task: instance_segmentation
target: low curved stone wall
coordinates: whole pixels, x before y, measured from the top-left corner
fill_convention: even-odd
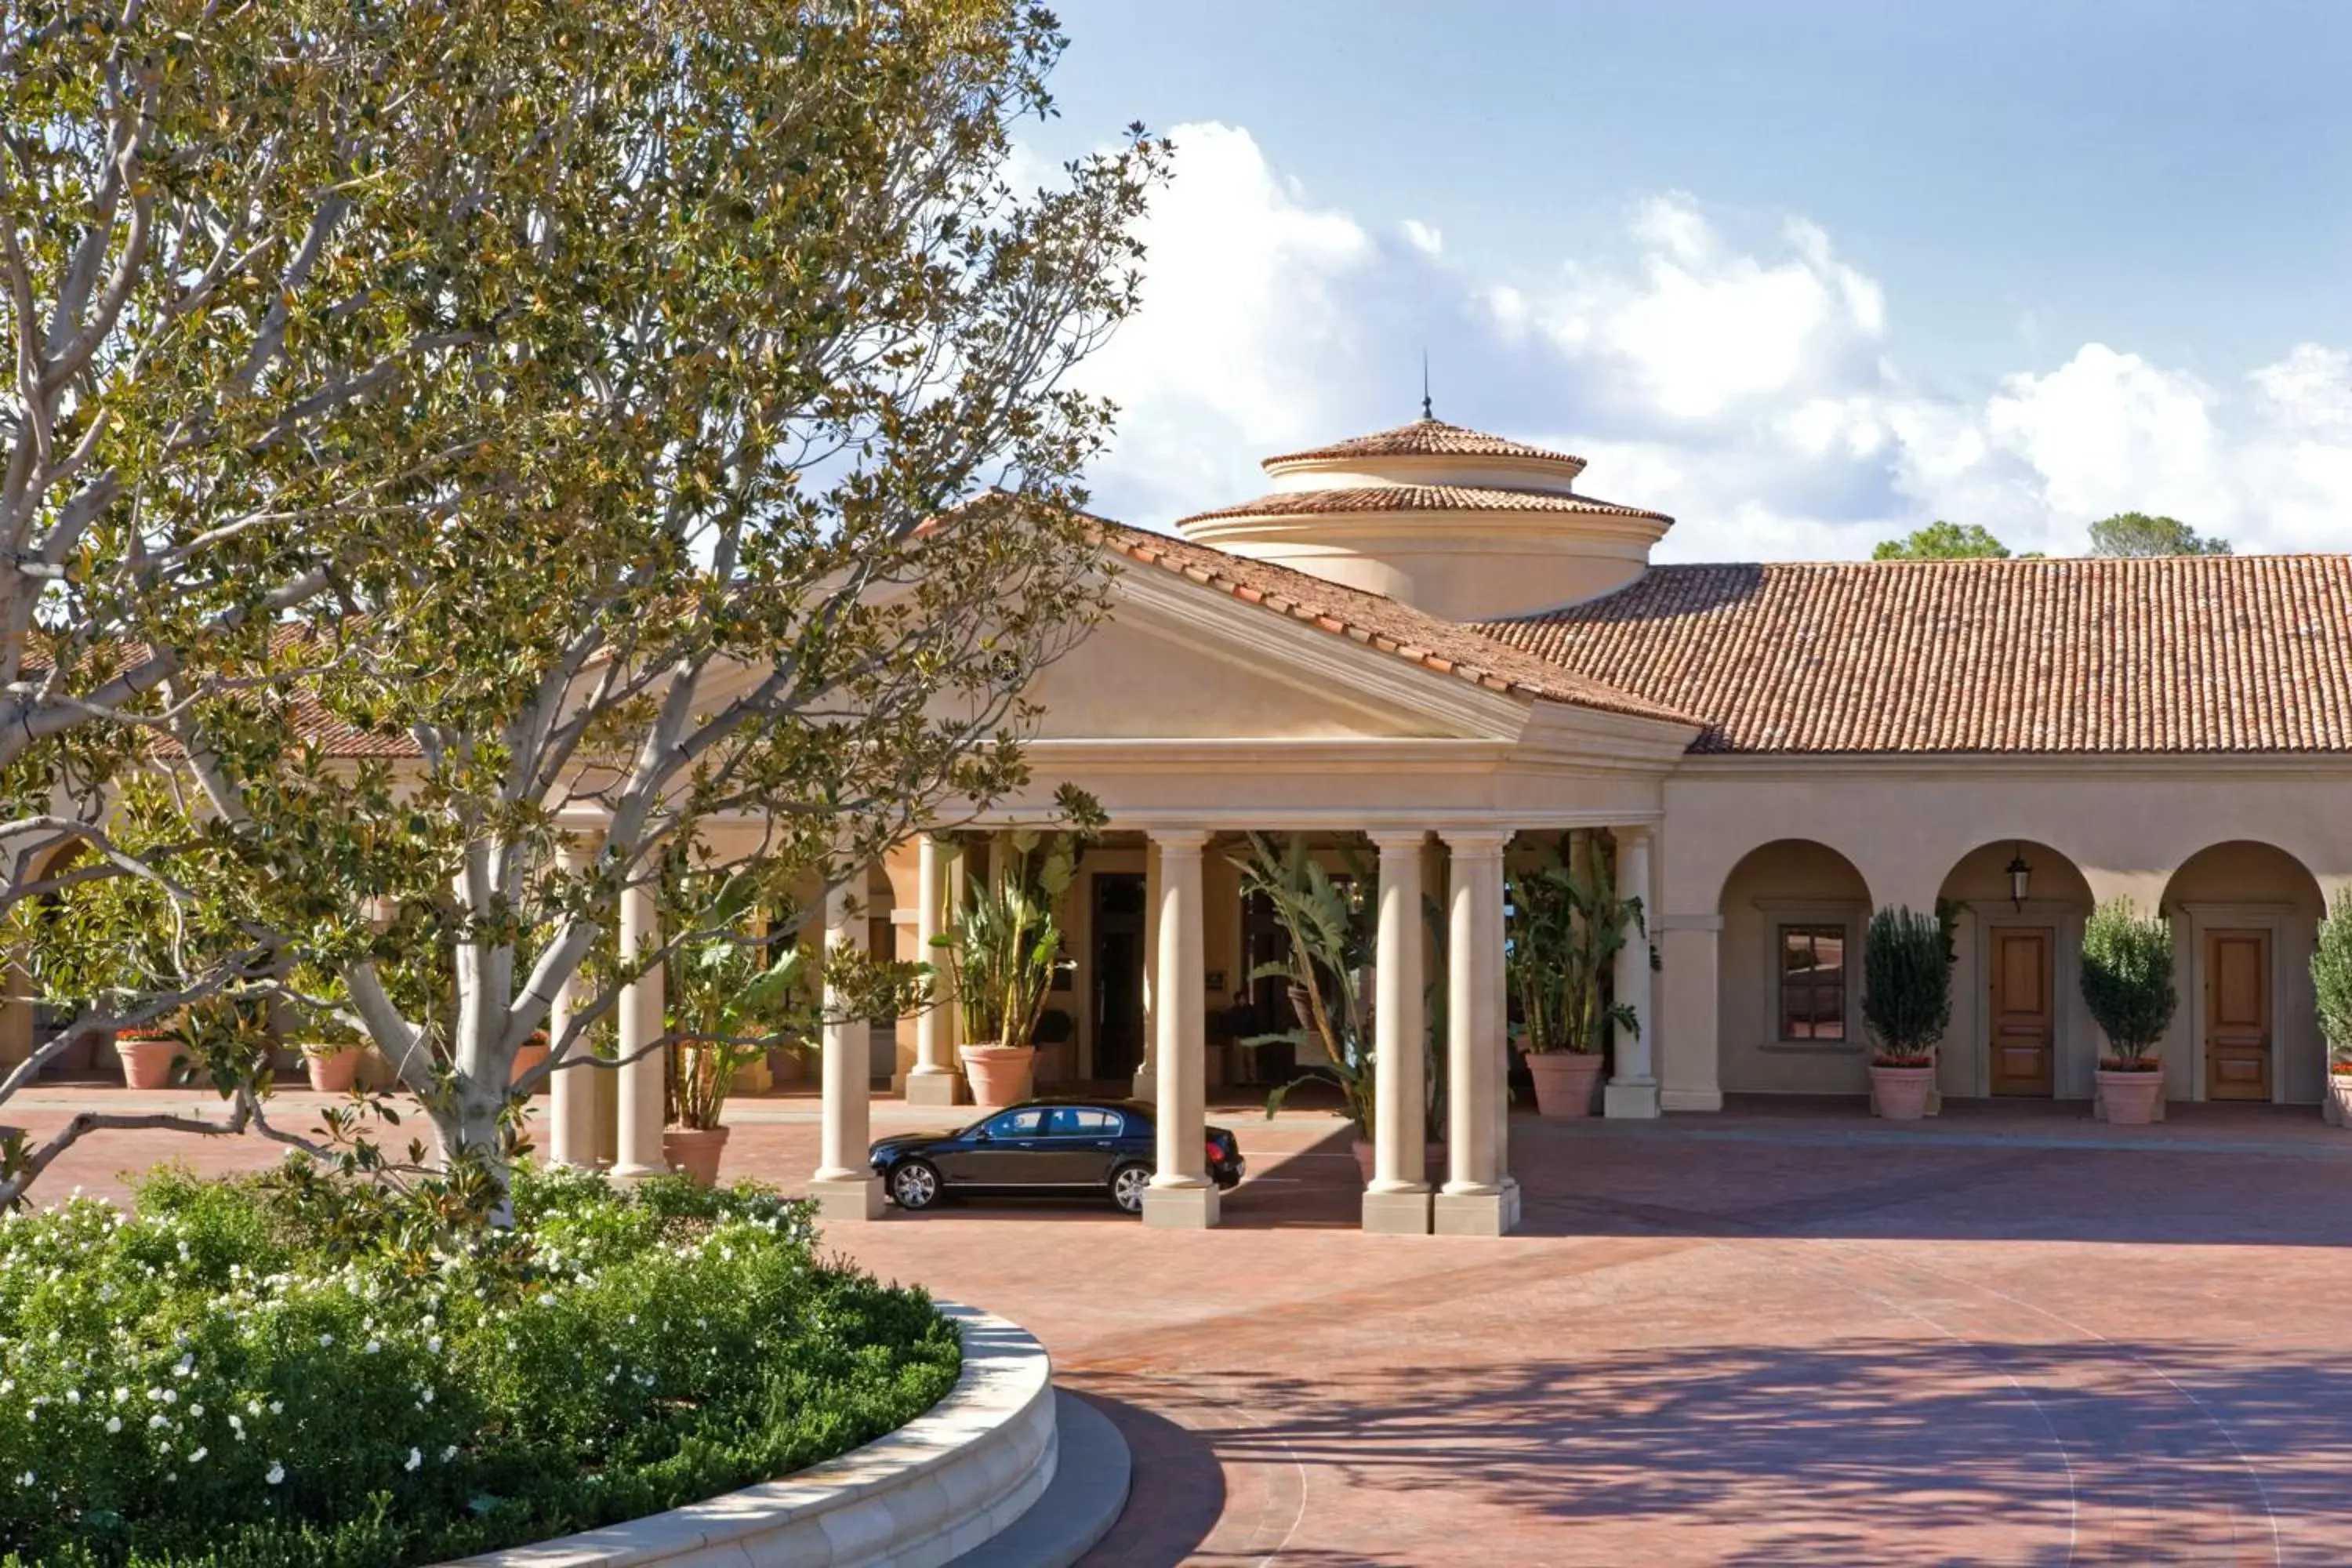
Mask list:
[[[1057,1449],[1050,1359],[1037,1341],[1017,1326],[982,1311],[942,1303],[940,1310],[961,1327],[963,1366],[956,1386],[930,1410],[894,1433],[793,1476],[650,1517],[540,1543],[475,1556],[444,1568],[627,1568],[646,1563],[691,1568],[937,1568],[1003,1531],[1031,1506],[1055,1477]]]

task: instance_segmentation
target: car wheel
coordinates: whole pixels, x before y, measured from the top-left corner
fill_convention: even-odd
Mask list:
[[[1119,1166],[1111,1176],[1108,1184],[1110,1196],[1122,1212],[1139,1215],[1144,1207],[1144,1194],[1151,1182],[1150,1167],[1139,1163],[1130,1163]]]
[[[939,1200],[941,1191],[940,1178],[935,1167],[921,1159],[910,1159],[898,1165],[889,1178],[890,1194],[900,1208],[912,1212],[932,1207]]]

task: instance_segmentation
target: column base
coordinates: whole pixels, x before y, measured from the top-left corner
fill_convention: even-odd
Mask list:
[[[814,1178],[807,1184],[805,1195],[815,1204],[819,1217],[824,1220],[873,1221],[882,1218],[885,1205],[882,1179],[874,1176],[857,1177]]]
[[[1130,1090],[1131,1098],[1149,1103],[1156,1103],[1157,1085],[1156,1068],[1147,1063],[1133,1073]]]
[[[1509,1233],[1518,1221],[1516,1183],[1507,1188],[1500,1185],[1488,1193],[1436,1193],[1432,1199],[1432,1234],[1445,1236],[1497,1237]]]
[[[1609,1119],[1655,1119],[1661,1115],[1661,1093],[1655,1082],[1612,1082],[1604,1085],[1603,1097],[1604,1116]]]
[[[638,1181],[670,1173],[667,1166],[635,1163],[624,1163],[616,1162],[607,1168],[605,1173],[612,1180],[625,1182]]]
[[[944,1070],[909,1073],[903,1089],[905,1103],[911,1105],[950,1106],[969,1102],[969,1096],[963,1092],[963,1079],[959,1073]]]
[[[1661,1108],[1664,1112],[1719,1112],[1723,1108],[1723,1094],[1719,1089],[1661,1089],[1660,1094]]]
[[[1214,1184],[1206,1184],[1197,1186],[1150,1186],[1145,1191],[1142,1219],[1144,1226],[1155,1228],[1202,1229],[1216,1227],[1220,1219],[1221,1194]]]
[[[1432,1194],[1424,1188],[1418,1190],[1391,1191],[1366,1190],[1362,1194],[1361,1228],[1365,1234],[1397,1235],[1427,1235],[1431,1231]]]

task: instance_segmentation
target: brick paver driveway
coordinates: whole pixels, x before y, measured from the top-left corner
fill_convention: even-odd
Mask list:
[[[1216,1233],[1150,1232],[1092,1205],[980,1205],[831,1231],[830,1240],[878,1272],[1006,1313],[1041,1333],[1067,1384],[1102,1401],[1138,1455],[1134,1499],[1090,1564],[1438,1564],[2352,1563],[2352,1137],[2320,1128],[2315,1112],[2202,1113],[2130,1133],[2049,1108],[2026,1117],[1956,1105],[1941,1121],[1899,1130],[1842,1108],[1747,1111],[1643,1126],[1514,1123],[1514,1163],[1528,1192],[1528,1233],[1502,1240],[1368,1237],[1352,1231],[1353,1161],[1325,1122],[1231,1114],[1255,1169]],[[813,1105],[739,1103],[730,1167],[791,1182],[814,1155]],[[95,1185],[130,1152],[121,1142],[65,1174]],[[921,1124],[920,1112],[877,1105],[878,1131]],[[215,1145],[207,1164],[251,1158]]]

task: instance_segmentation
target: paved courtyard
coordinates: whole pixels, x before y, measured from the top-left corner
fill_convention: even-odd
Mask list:
[[[2352,1563],[2352,1138],[2320,1127],[2315,1111],[2201,1110],[2148,1130],[2107,1129],[2059,1106],[2005,1111],[1958,1104],[1937,1122],[1889,1128],[1843,1106],[1773,1106],[1645,1125],[1513,1123],[1514,1163],[1528,1190],[1528,1234],[1500,1240],[1370,1237],[1355,1233],[1353,1160],[1328,1118],[1226,1111],[1254,1164],[1215,1233],[1147,1232],[1103,1209],[1071,1203],[974,1205],[832,1230],[828,1240],[877,1271],[1011,1315],[1041,1334],[1067,1384],[1095,1398],[1126,1433],[1139,1462],[1132,1502],[1089,1564],[2075,1563]],[[729,1167],[791,1184],[813,1163],[813,1102],[739,1101]],[[173,1152],[211,1169],[252,1163],[254,1146],[139,1136],[84,1146],[54,1187],[109,1188],[114,1168]],[[58,1089],[28,1117],[37,1126],[98,1091]],[[877,1131],[927,1124],[921,1112],[877,1103]]]

